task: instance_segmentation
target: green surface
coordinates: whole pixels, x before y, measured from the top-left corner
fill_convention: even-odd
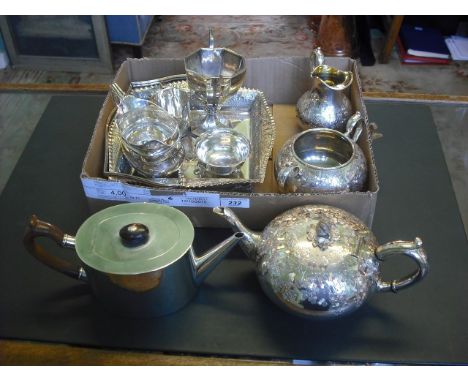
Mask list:
[[[255,274],[254,265],[246,259],[238,247],[206,278],[193,302],[175,314],[151,320],[130,320],[110,315],[93,297],[89,286],[49,269],[30,256],[22,245],[22,239],[29,216],[33,213],[73,235],[90,214],[79,177],[82,164],[103,97],[90,96],[53,97],[0,198],[0,337],[110,348],[163,351],[177,353],[283,359],[306,359],[326,362],[468,364],[468,277],[468,246],[444,158],[429,108],[420,105],[397,103],[368,103],[369,119],[378,123],[384,138],[374,142],[374,152],[381,186],[372,230],[381,244],[391,240],[412,240],[416,235],[422,238],[430,263],[429,276],[420,283],[397,294],[388,293],[374,294],[355,314],[332,321],[305,321],[284,313],[263,294]],[[230,230],[196,229],[194,245],[199,254],[230,235]],[[382,264],[385,279],[401,277],[410,271],[412,264],[405,263],[400,256]],[[44,246],[57,255],[78,260],[74,254],[44,240]]]
[[[81,260],[89,266],[103,272],[115,274],[137,274],[159,270],[173,263],[186,254],[192,244],[194,236],[194,228],[188,217],[177,209],[167,206],[150,203],[134,203],[130,204],[123,204],[107,208],[89,217],[78,230],[76,237],[76,250]],[[149,239],[144,245],[132,248],[123,245],[119,234],[120,228],[133,223],[144,224],[149,230]]]

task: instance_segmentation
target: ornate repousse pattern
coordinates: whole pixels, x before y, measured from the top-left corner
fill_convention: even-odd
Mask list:
[[[338,316],[358,308],[373,289],[379,274],[378,262],[373,253],[378,245],[375,237],[361,221],[345,211],[330,206],[313,206],[309,205],[292,209],[275,218],[263,232],[257,258],[257,270],[260,281],[267,295],[286,310],[307,317],[329,317]],[[321,237],[327,239],[325,244]]]
[[[345,93],[328,89],[323,90],[315,88],[304,93],[299,99],[297,103],[297,107],[298,115],[302,123],[304,128],[330,128],[344,132],[347,121],[352,113],[352,108],[351,103]]]
[[[355,143],[350,141],[353,147],[353,155],[345,165],[337,168],[328,168],[320,169],[308,165],[304,162],[300,161],[294,153],[294,142],[297,135],[288,140],[282,147],[275,160],[275,175],[281,191],[286,192],[300,193],[319,192],[345,192],[362,191],[367,179],[367,162],[361,148]]]

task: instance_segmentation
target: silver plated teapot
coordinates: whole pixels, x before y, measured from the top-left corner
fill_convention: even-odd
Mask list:
[[[344,71],[324,64],[324,57],[320,48],[316,48],[311,55],[311,76],[313,80],[312,88],[303,94],[299,99],[296,106],[299,118],[304,129],[315,128],[328,128],[344,132],[348,120],[351,116],[353,112],[351,103],[345,91],[351,84],[353,80],[353,73],[350,71]]]
[[[30,254],[47,266],[70,277],[86,282],[102,305],[118,315],[133,317],[156,317],[172,313],[182,308],[194,298],[201,283],[240,239],[242,233],[235,234],[200,255],[195,254],[192,244],[196,234],[191,222],[185,214],[173,207],[151,203],[127,203],[106,208],[90,216],[80,227],[75,236],[65,234],[59,227],[40,220],[33,215],[29,221],[23,242]],[[37,239],[42,237],[50,239],[61,247],[75,250],[78,261],[71,261],[67,258],[58,256],[39,243]]]
[[[366,225],[355,216],[339,208],[323,205],[306,205],[291,209],[274,218],[262,232],[252,232],[242,224],[230,208],[215,207],[214,212],[227,220],[235,230],[244,233],[240,243],[248,257],[255,262],[258,279],[264,291],[271,300],[286,311],[307,318],[335,318],[351,312],[360,307],[372,292],[395,292],[412,285],[424,278],[429,268],[426,254],[423,248],[421,239],[417,238],[413,241],[395,241],[379,246],[376,238]],[[394,255],[404,255],[412,259],[417,265],[418,269],[401,279],[388,281],[383,279],[380,274],[381,262]]]

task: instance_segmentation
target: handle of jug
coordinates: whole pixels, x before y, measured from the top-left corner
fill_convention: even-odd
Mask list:
[[[311,69],[311,73],[313,72],[316,67],[324,64],[324,56],[322,51],[320,47],[316,47],[312,52],[310,58]]]
[[[209,47],[210,49],[214,49],[214,38],[212,30],[212,28],[209,28]]]

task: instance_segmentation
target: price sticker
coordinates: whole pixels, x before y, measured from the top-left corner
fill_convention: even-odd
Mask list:
[[[221,207],[240,208],[249,208],[250,206],[250,199],[246,198],[220,198],[220,205]]]
[[[85,193],[87,197],[97,199],[122,201],[133,202],[151,202],[176,207],[206,207],[211,208],[215,207],[250,208],[250,200],[247,198],[221,198],[219,194],[213,193],[191,192],[187,192],[179,194],[167,195],[152,194],[151,189],[147,188],[139,187],[115,181],[106,181],[94,179],[84,178],[82,182]]]
[[[87,197],[98,199],[127,201],[132,202],[139,202],[148,201],[150,194],[149,190],[144,188],[137,188],[137,187],[122,183],[113,181],[103,181],[91,179],[82,179],[83,188]]]

